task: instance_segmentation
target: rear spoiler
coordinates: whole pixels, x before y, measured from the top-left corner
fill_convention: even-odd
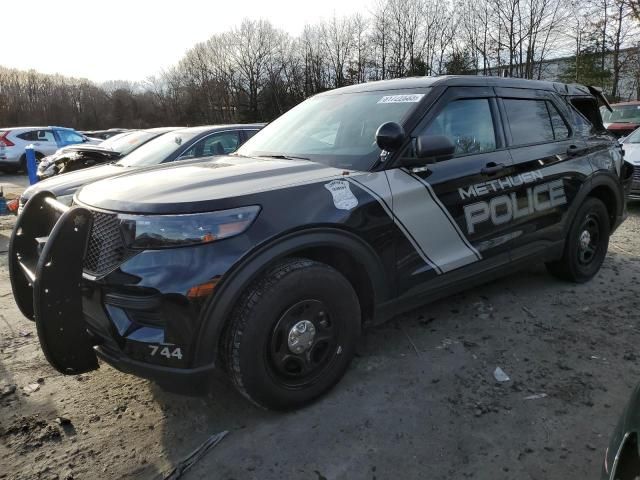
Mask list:
[[[607,109],[611,112],[613,112],[613,110],[610,104],[604,95],[601,88],[592,86],[587,86],[588,89],[590,93],[602,102]]]

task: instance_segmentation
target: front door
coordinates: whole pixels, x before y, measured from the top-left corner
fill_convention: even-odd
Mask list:
[[[58,148],[55,137],[52,130],[47,129],[45,130],[37,130],[37,142],[34,143],[38,150],[45,155],[52,155]]]
[[[450,87],[412,133],[412,137],[443,135],[449,137],[456,146],[454,157],[439,161],[426,159],[425,166],[411,169],[398,167],[386,171],[393,200],[393,212],[408,242],[398,242],[397,255],[398,289],[404,293],[418,293],[432,279],[485,262],[504,263],[509,261],[508,241],[512,238],[509,229],[509,208],[501,194],[511,171],[511,159],[505,144],[496,98],[492,88],[478,87]],[[410,144],[397,161],[414,156],[414,146]]]

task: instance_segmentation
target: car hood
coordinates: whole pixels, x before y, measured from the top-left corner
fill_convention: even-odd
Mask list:
[[[640,143],[624,143],[622,144],[625,154],[625,160],[635,165],[640,165]]]
[[[78,201],[86,205],[120,212],[141,213],[191,213],[215,210],[220,208],[220,200],[315,182],[345,174],[343,170],[304,160],[269,159],[234,156],[224,156],[205,162],[168,166],[147,171],[133,173],[104,180],[87,185],[77,195]]]
[[[107,164],[75,171],[60,175],[57,175],[32,185],[23,192],[22,196],[25,201],[39,191],[49,191],[58,197],[73,194],[80,187],[91,182],[127,172],[128,169],[114,164]]]

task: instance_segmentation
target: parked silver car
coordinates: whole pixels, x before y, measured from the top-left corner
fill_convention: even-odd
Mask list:
[[[625,159],[634,166],[633,179],[629,199],[640,200],[640,128],[638,128],[621,141],[622,146],[625,153]]]
[[[37,160],[54,153],[60,148],[72,144],[86,143],[95,144],[100,143],[101,139],[93,139],[83,135],[70,128],[48,126],[50,127],[28,127],[0,128],[0,167],[3,171],[14,172],[21,170],[26,171],[26,161],[25,148],[33,143]]]

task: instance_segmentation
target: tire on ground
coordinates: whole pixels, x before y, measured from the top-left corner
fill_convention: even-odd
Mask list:
[[[354,355],[361,326],[361,314],[358,298],[350,282],[331,266],[304,258],[289,258],[279,262],[258,279],[245,291],[232,315],[223,338],[222,353],[225,366],[232,383],[247,398],[260,406],[278,410],[297,408],[310,402],[327,391],[341,379]],[[325,348],[329,359],[308,384],[292,386],[290,380],[282,375],[274,365],[273,345],[282,340],[276,340],[280,327],[291,310],[303,302],[315,302],[328,311],[319,313],[319,318],[324,319],[326,314],[330,320],[321,320],[322,325],[328,325],[337,333],[335,341]],[[313,345],[308,352],[309,359],[319,345]],[[316,322],[316,333],[323,331]],[[290,343],[286,355],[292,353]]]
[[[566,240],[563,256],[559,261],[546,263],[548,271],[558,278],[579,283],[583,283],[591,279],[599,270],[607,253],[610,233],[610,220],[606,206],[600,199],[589,196],[579,208],[573,221]],[[594,241],[595,249],[588,262],[583,261],[585,249],[580,244],[585,242],[586,238],[593,239],[597,234],[597,241]],[[590,233],[585,238],[585,232]]]

